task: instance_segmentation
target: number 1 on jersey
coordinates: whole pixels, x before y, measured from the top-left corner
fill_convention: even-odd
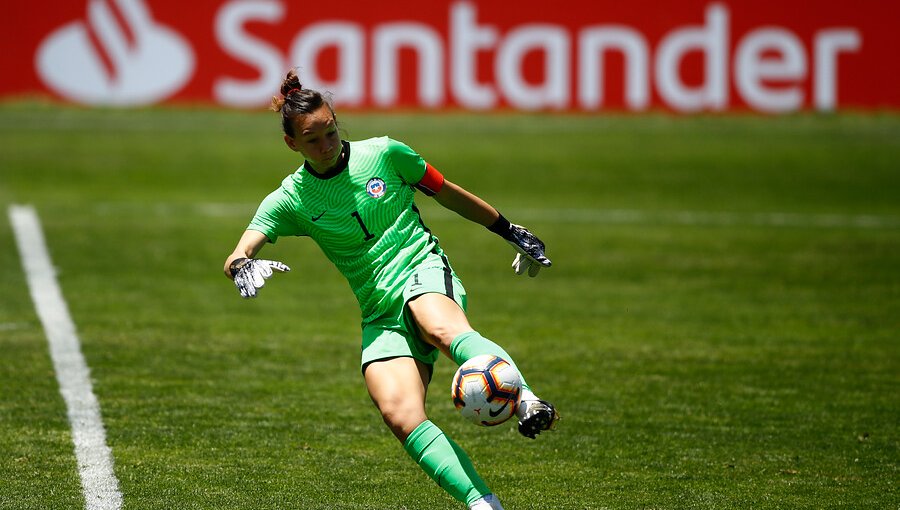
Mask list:
[[[375,236],[369,232],[360,215],[358,211],[354,211],[351,216],[355,217],[357,221],[365,236],[364,241],[372,240]]]

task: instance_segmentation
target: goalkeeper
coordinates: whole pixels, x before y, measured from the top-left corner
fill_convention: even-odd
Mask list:
[[[264,199],[224,266],[226,276],[232,278],[242,297],[255,297],[272,273],[290,271],[284,263],[254,258],[263,246],[286,236],[310,236],[348,280],[362,311],[362,350],[361,369],[370,395],[389,428],[420,467],[453,497],[475,510],[502,509],[499,501],[477,474],[465,452],[428,419],[425,412],[425,395],[438,354],[443,353],[458,365],[475,356],[492,353],[514,364],[508,352],[470,327],[466,314],[466,292],[434,235],[425,226],[414,203],[415,190],[421,191],[445,207],[501,236],[515,248],[514,272],[536,276],[541,268],[551,266],[540,240],[523,227],[510,223],[489,204],[448,180],[409,147],[386,137],[350,142],[341,139],[332,105],[320,92],[302,88],[295,71],[289,71],[281,87],[282,99],[273,98],[273,109],[281,114],[285,144],[305,158],[304,164]],[[517,411],[519,433],[531,438],[554,425],[559,416],[551,404],[535,396],[523,377],[522,403]]]

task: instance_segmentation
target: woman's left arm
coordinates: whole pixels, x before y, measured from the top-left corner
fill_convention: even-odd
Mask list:
[[[444,207],[471,221],[487,227],[491,226],[500,216],[496,209],[482,199],[459,186],[445,179],[441,188],[434,196],[435,200]]]
[[[541,268],[551,266],[551,261],[545,256],[545,244],[525,228],[519,225],[512,224],[505,218],[492,206],[477,196],[457,185],[444,179],[440,189],[434,194],[434,198],[444,207],[455,212],[465,218],[486,227],[506,240],[515,248],[518,253],[512,265],[517,274],[527,273],[532,277],[536,276]]]

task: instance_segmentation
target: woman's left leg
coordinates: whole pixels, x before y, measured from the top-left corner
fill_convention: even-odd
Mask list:
[[[410,300],[407,305],[424,340],[435,346],[459,365],[477,355],[488,354],[500,357],[510,363],[519,372],[522,384],[522,392],[521,403],[517,410],[519,433],[533,440],[541,431],[552,429],[560,417],[551,403],[537,397],[531,389],[512,357],[499,345],[481,335],[471,327],[464,312],[454,300],[440,293],[427,293]]]
[[[419,330],[425,341],[435,346],[459,366],[470,358],[483,354],[490,354],[501,358],[513,365],[520,374],[524,390],[530,394],[530,388],[511,356],[499,345],[483,336],[472,328],[464,312],[456,302],[443,294],[431,293],[418,296],[407,304]]]

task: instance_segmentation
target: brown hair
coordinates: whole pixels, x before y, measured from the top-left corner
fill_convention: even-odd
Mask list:
[[[330,98],[315,90],[303,88],[295,69],[291,69],[287,74],[280,88],[282,100],[273,95],[271,109],[276,112],[280,112],[282,117],[282,126],[284,133],[292,138],[295,138],[294,119],[302,115],[313,113],[324,105],[330,109],[334,117],[334,110]]]

